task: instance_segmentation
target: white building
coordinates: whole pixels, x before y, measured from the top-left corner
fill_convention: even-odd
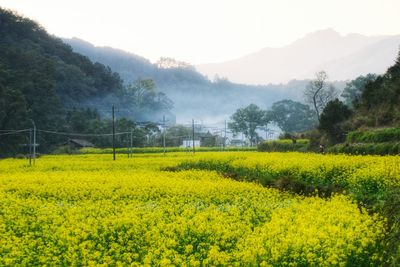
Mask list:
[[[182,145],[179,147],[188,148],[192,148],[193,146],[193,140],[183,140]],[[196,147],[200,147],[200,140],[194,140],[194,146]]]

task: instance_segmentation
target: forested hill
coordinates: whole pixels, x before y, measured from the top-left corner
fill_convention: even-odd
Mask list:
[[[0,8],[0,82],[1,102],[0,129],[12,129],[19,128],[28,123],[27,118],[34,119],[39,127],[56,128],[64,123],[62,119],[66,108],[76,107],[94,97],[99,98],[112,94],[118,94],[122,89],[122,81],[117,73],[112,72],[110,68],[98,63],[93,64],[88,58],[72,51],[71,47],[58,38],[51,36],[37,23],[29,19],[17,15],[10,11]]]
[[[137,125],[132,121],[154,121],[165,115],[173,117],[170,111],[172,104],[171,100],[157,90],[152,80],[143,80],[129,87],[125,87],[118,73],[112,71],[109,67],[99,63],[94,63],[87,57],[73,51],[71,47],[60,39],[50,35],[37,23],[8,10],[0,8],[0,156],[18,148],[26,152],[28,129],[33,127],[33,123],[42,131],[37,140],[40,144],[40,150],[47,150],[66,141],[69,136],[45,135],[44,130],[73,133],[111,133],[110,127],[111,107],[115,103],[117,119],[126,118],[124,128],[119,124],[119,131],[130,130]],[[10,131],[25,129],[21,132]]]
[[[151,78],[156,81],[159,86],[174,85],[182,81],[206,85],[211,83],[208,79],[201,74],[195,71],[195,69],[189,65],[169,58],[164,58],[156,64],[153,64],[147,59],[138,55],[121,50],[109,47],[98,47],[86,41],[76,38],[70,39],[62,39],[72,47],[74,51],[79,53],[88,57],[94,62],[100,62],[110,67],[119,74],[126,84],[130,84],[138,79]],[[164,66],[159,67],[160,63]],[[169,62],[169,66],[165,65]]]
[[[400,123],[400,51],[399,52],[395,64],[389,68],[383,75],[380,75],[375,79],[366,84],[361,93],[359,93],[360,97],[353,100],[355,108],[354,114],[351,120],[351,123],[354,128],[371,127],[379,127],[392,126],[399,127]]]

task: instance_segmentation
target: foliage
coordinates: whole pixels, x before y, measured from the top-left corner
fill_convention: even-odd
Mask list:
[[[320,71],[315,74],[315,79],[309,82],[305,89],[304,94],[304,98],[306,102],[313,107],[317,117],[318,121],[320,120],[320,115],[327,104],[329,102],[335,99],[338,93],[335,88],[332,84],[327,82],[328,76],[325,71]]]
[[[223,178],[214,172],[192,170],[181,172],[159,172],[160,168],[175,165],[189,157],[185,153],[164,157],[157,155],[145,155],[122,159],[114,162],[106,155],[47,156],[40,159],[34,168],[27,168],[24,160],[0,160],[0,169],[5,180],[0,184],[1,211],[0,232],[2,237],[0,265],[129,265],[164,266],[168,265],[189,266],[215,265],[278,266],[282,265],[355,266],[374,266],[386,264],[387,259],[382,251],[385,223],[381,216],[369,214],[348,197],[336,195],[329,199],[297,196],[262,187],[258,184],[238,182]],[[232,154],[208,153],[201,156],[212,160],[246,156],[247,153]],[[195,161],[201,158],[191,157]]]
[[[362,75],[351,81],[347,83],[341,95],[344,99],[345,104],[349,107],[352,108],[355,104],[357,107],[357,105],[361,99],[361,96],[364,91],[365,87],[367,84],[376,80],[377,76],[376,74],[367,74],[366,76],[362,76]]]
[[[400,142],[400,127],[397,127],[393,128],[386,128],[370,129],[354,131],[348,133],[346,138],[346,142],[353,143],[371,143],[394,142]]]
[[[183,140],[187,140],[192,138],[192,132],[189,128],[182,125],[176,125],[166,128],[165,133],[165,145],[168,147],[178,147],[182,145],[183,141]],[[158,142],[161,147],[163,144],[163,136],[160,134],[158,138]]]
[[[271,119],[273,121],[277,124],[282,131],[290,133],[298,132],[302,132],[310,129],[315,126],[315,113],[310,110],[309,106],[305,105],[301,103],[290,100],[281,100],[283,101],[276,102],[272,105],[270,113]]]
[[[262,126],[266,126],[270,120],[266,116],[265,111],[261,110],[257,105],[251,104],[244,108],[238,109],[231,117],[231,122],[227,124],[229,128],[235,133],[243,133],[249,140],[252,146],[257,143],[258,135],[256,131],[257,127]]]
[[[73,52],[71,47],[65,44],[59,39],[49,35],[42,27],[32,20],[19,16],[11,11],[0,8],[0,34],[1,38],[0,47],[0,130],[31,128],[31,120],[35,121],[37,128],[61,132],[79,128],[79,131],[89,132],[88,128],[97,130],[107,123],[112,103],[124,110],[117,115],[136,120],[147,119],[161,112],[169,113],[172,104],[165,94],[153,90],[151,94],[147,94],[140,99],[140,107],[145,106],[146,112],[135,112],[137,102],[129,103],[123,102],[127,99],[121,78],[109,68],[99,63],[93,63],[86,57]],[[0,140],[0,155],[15,153],[27,143],[26,136],[20,135],[10,135]],[[69,125],[71,117],[68,112],[84,108],[97,109],[103,118],[101,122],[99,118],[90,120],[99,127],[86,127],[86,118],[79,122],[77,118],[73,118],[75,125]],[[65,141],[64,137],[46,135],[44,140],[39,134],[38,141],[41,151],[48,151]],[[150,83],[151,79],[143,82]]]
[[[139,79],[131,84],[127,86],[125,91],[124,98],[124,106],[130,106],[140,110],[146,109],[150,110],[153,109],[164,110],[168,110],[173,107],[173,103],[165,94],[161,92],[157,92],[156,87],[154,80],[150,79]]]
[[[220,147],[196,147],[195,152],[212,152],[235,151],[254,151],[257,149],[254,147],[224,147],[226,148]],[[130,151],[134,154],[163,153],[164,148],[160,147],[133,147]],[[113,152],[112,148],[84,148],[79,150],[79,153],[84,154],[112,154]],[[179,152],[183,152],[192,153],[192,149],[188,148],[178,147],[166,147],[165,151],[168,153]],[[125,154],[129,153],[129,148],[117,148],[116,151],[119,154]],[[64,153],[59,153],[62,154]]]
[[[400,155],[400,142],[383,142],[381,143],[364,143],[338,144],[328,148],[328,152],[331,153],[341,154],[342,153],[357,155]]]
[[[294,144],[292,139],[280,139],[282,140],[266,141],[263,142],[258,145],[257,150],[263,152],[278,152],[295,151],[304,152],[308,151],[309,145],[309,140],[307,139],[296,139],[296,144],[295,142]]]
[[[351,110],[342,102],[336,99],[335,100],[328,102],[322,113],[320,117],[320,123],[318,128],[327,134],[329,138],[332,143],[337,143],[343,141],[345,138],[345,132],[346,130],[341,123],[347,119],[351,116]]]
[[[360,99],[356,106],[356,113],[352,120],[357,127],[365,126],[370,127],[393,126],[399,125],[400,121],[400,63],[400,51],[395,64],[389,68],[385,74],[378,76],[374,80],[370,81],[366,84]]]

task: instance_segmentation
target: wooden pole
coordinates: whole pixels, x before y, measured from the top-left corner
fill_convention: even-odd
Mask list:
[[[192,142],[193,150],[193,154],[195,154],[195,132],[194,123],[194,119],[192,119]]]
[[[113,159],[115,162],[116,158],[116,153],[115,136],[115,109],[113,104],[112,106],[112,135],[113,151]]]
[[[32,163],[32,129],[29,129],[29,164],[31,167]]]

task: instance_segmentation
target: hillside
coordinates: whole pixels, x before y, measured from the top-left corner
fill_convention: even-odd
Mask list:
[[[21,111],[26,112],[26,117],[36,120],[40,127],[50,125],[53,120],[55,124],[60,120],[56,115],[62,116],[65,107],[76,107],[92,98],[98,99],[111,94],[119,94],[122,89],[122,81],[117,73],[112,72],[110,68],[98,63],[93,64],[88,58],[72,51],[71,47],[65,44],[59,39],[49,35],[40,25],[29,19],[18,16],[8,10],[0,9],[0,34],[2,38],[0,45],[0,66],[1,76],[0,85],[4,94],[11,98],[18,97]],[[2,119],[0,123],[0,129],[18,128],[16,124],[25,124],[23,121],[13,122]],[[4,107],[3,112],[7,113],[7,107]]]
[[[332,80],[342,80],[353,79],[360,75],[364,75],[368,73],[375,73],[382,74],[391,65],[400,45],[400,35],[394,36],[373,36],[369,37],[357,34],[351,34],[343,36],[331,29],[327,29],[308,34],[308,35],[286,46],[278,48],[265,48],[257,52],[227,62],[199,65],[195,68],[200,72],[211,77],[217,74],[236,82],[251,84],[283,83],[293,79],[311,79],[316,71],[326,70]]]
[[[359,128],[364,127],[382,127],[393,126],[398,127],[400,123],[400,52],[399,52],[394,65],[389,68],[384,74],[377,77],[377,79],[366,84],[365,88],[362,93],[360,100],[355,103],[355,113],[351,119],[353,125]]]
[[[146,102],[138,104],[132,100],[134,96],[124,85],[120,76],[109,67],[99,63],[94,63],[87,57],[72,51],[71,47],[58,38],[50,35],[37,23],[27,18],[17,15],[11,11],[0,8],[0,133],[2,137],[0,141],[1,149],[0,153],[18,147],[22,149],[26,141],[26,133],[8,135],[7,130],[31,128],[33,120],[38,129],[56,131],[83,132],[94,131],[111,132],[110,124],[106,119],[111,117],[111,107],[113,103],[117,108],[117,118],[125,117],[132,120],[149,120],[159,113],[169,115],[170,105],[166,96],[150,88],[152,92],[146,93]],[[54,144],[65,142],[67,137],[46,136],[40,135],[38,141],[42,143],[49,142],[47,148]],[[127,127],[132,127],[132,123],[126,123]]]

